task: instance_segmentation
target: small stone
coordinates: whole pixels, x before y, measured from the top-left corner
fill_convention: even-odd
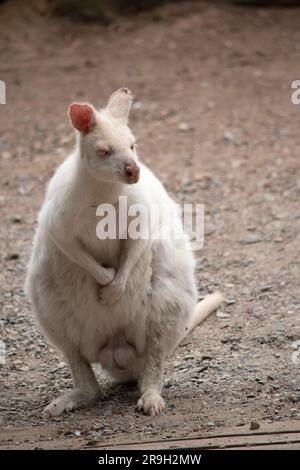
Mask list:
[[[20,258],[18,257],[20,257],[18,253],[13,253],[8,255],[7,255],[5,259],[8,260],[15,260]]]
[[[199,375],[198,374],[203,372],[209,368],[209,367],[208,363],[207,365],[205,365],[201,367],[194,369],[194,372],[197,374],[194,376],[195,378]]]
[[[288,397],[289,399],[292,403],[296,403],[300,402],[300,392],[299,394],[295,394],[291,395]]]
[[[295,351],[296,350],[299,348],[300,350],[300,340],[297,340],[292,343],[292,347]]]
[[[234,298],[230,298],[225,300],[226,305],[232,305],[236,303],[236,300]]]
[[[217,318],[222,319],[226,319],[230,318],[230,314],[220,311],[217,311],[216,316]]]
[[[207,361],[212,360],[212,356],[207,355],[203,355],[201,359],[204,361]]]
[[[81,432],[78,430],[76,430],[74,434],[78,437],[81,436]]]
[[[194,358],[194,356],[192,355],[187,355],[183,357],[183,360],[193,360]]]
[[[252,421],[251,423],[250,421],[250,430],[256,430],[260,428],[260,424],[256,422]]]
[[[7,147],[7,141],[2,138],[0,138],[0,150],[1,150]]]
[[[142,108],[143,106],[142,102],[137,100],[135,100],[132,106],[132,109],[137,110]]]
[[[178,129],[183,132],[189,131],[191,128],[187,123],[183,122],[182,122],[178,124]]]
[[[2,155],[1,153],[2,159],[8,160],[12,158],[12,153],[8,151],[2,151]]]
[[[14,223],[21,223],[22,221],[22,217],[19,215],[15,215],[11,217],[11,222]]]
[[[259,377],[256,377],[255,380],[261,385],[265,385],[267,381],[266,379],[263,379]]]
[[[262,292],[266,292],[272,289],[272,285],[268,284],[269,285],[264,285],[260,287],[259,287],[258,291],[264,293]]]
[[[225,141],[229,142],[233,142],[235,141],[235,137],[233,133],[230,131],[225,131],[223,137]]]
[[[263,239],[261,235],[257,233],[250,233],[245,239],[241,240],[241,243],[244,244],[252,244],[261,242]]]

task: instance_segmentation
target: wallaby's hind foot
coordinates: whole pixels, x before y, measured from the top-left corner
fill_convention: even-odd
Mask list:
[[[151,416],[155,416],[163,412],[165,408],[165,402],[158,391],[156,390],[147,390],[141,397],[138,401],[137,406],[138,410],[144,412],[144,414]]]
[[[48,405],[45,408],[42,415],[44,419],[56,417],[60,415],[64,412],[69,412],[75,409],[86,406],[94,404],[97,400],[101,398],[100,390],[95,394],[89,394],[79,389],[75,389],[55,399]]]

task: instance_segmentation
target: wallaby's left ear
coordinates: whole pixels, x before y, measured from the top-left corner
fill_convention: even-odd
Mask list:
[[[124,120],[127,123],[129,112],[133,102],[133,96],[131,92],[128,88],[120,88],[111,95],[108,101],[107,105],[107,109],[109,110],[113,117]]]

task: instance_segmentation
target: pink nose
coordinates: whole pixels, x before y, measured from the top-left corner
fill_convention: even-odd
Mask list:
[[[131,184],[136,183],[138,182],[140,173],[140,169],[138,165],[132,160],[126,162],[124,166],[125,174],[129,183]]]

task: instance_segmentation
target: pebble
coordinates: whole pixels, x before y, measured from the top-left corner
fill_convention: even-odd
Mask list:
[[[256,430],[260,428],[260,424],[256,422],[252,421],[251,423],[250,421],[250,430]]]
[[[230,305],[232,305],[236,303],[236,300],[234,298],[230,298],[225,300],[225,304],[229,306]]]
[[[296,403],[300,402],[300,392],[299,394],[295,394],[291,395],[288,397],[289,399],[292,403]]]
[[[216,316],[218,319],[222,319],[222,320],[230,318],[230,314],[220,311],[217,311]]]
[[[263,239],[261,235],[257,233],[250,233],[245,239],[241,240],[241,243],[244,244],[253,244],[257,243],[262,242]]]
[[[266,292],[272,289],[273,286],[270,284],[266,284],[268,285],[264,285],[260,287],[259,286],[258,292]]]
[[[192,355],[187,355],[185,356],[184,356],[183,360],[193,360],[194,358],[194,356]]]
[[[20,257],[18,253],[10,253],[12,254],[8,254],[5,259],[8,260],[15,260],[20,258],[18,257]]]
[[[21,223],[22,221],[22,217],[19,215],[15,215],[13,216],[12,216],[10,220],[11,220],[12,223]]]
[[[183,122],[182,122],[178,124],[178,129],[183,132],[185,132],[191,130],[191,128],[187,123]]]
[[[230,131],[225,131],[223,135],[224,140],[228,142],[233,142],[235,141],[235,137],[233,133]]]
[[[207,361],[212,360],[212,356],[207,355],[203,355],[202,358],[203,361],[209,360]]]
[[[1,138],[0,139],[0,150],[1,150],[7,147],[7,141],[5,139]]]
[[[296,350],[299,348],[300,350],[300,340],[297,340],[292,343],[292,347],[295,351]]]
[[[135,100],[132,106],[132,109],[137,110],[141,109],[143,106],[142,102],[137,100]]]

